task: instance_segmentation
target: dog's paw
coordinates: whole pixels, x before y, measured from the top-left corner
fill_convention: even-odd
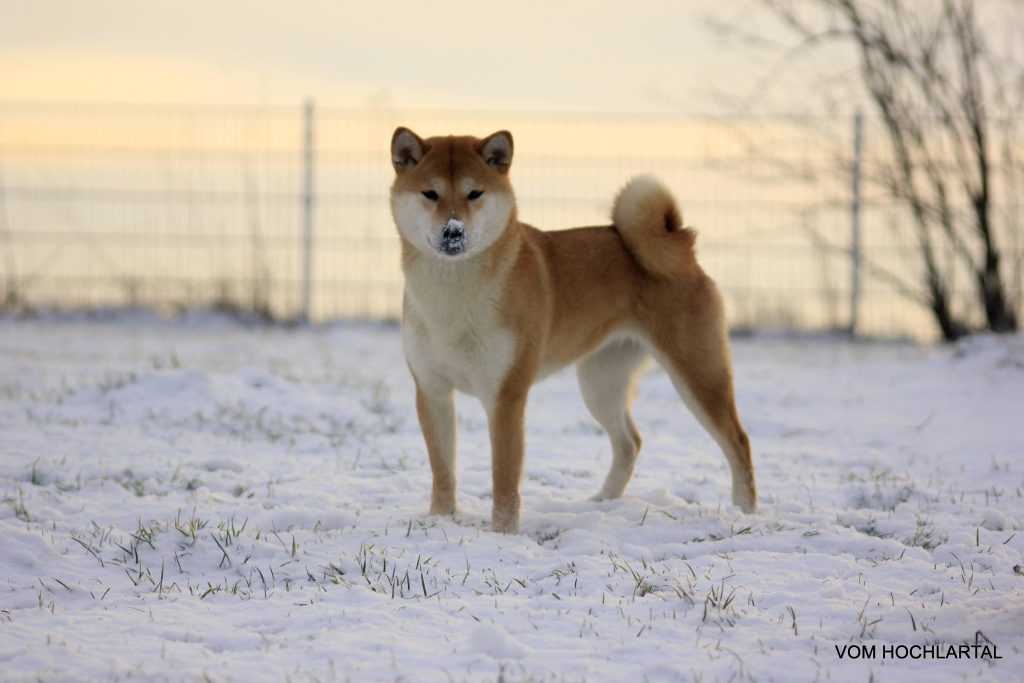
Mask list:
[[[751,514],[757,512],[757,496],[756,489],[751,487],[747,488],[734,489],[732,497],[733,504],[741,509],[745,514]]]
[[[444,503],[440,504],[436,503],[432,503],[429,510],[428,515],[433,516],[453,516],[457,511],[457,506],[453,503]]]
[[[618,491],[610,491],[604,488],[601,489],[601,490],[588,498],[587,500],[591,502],[602,502],[617,499],[622,497],[622,492]]]
[[[492,515],[492,520],[491,527],[494,532],[508,534],[519,534],[519,516],[518,511],[501,511],[495,510]]]

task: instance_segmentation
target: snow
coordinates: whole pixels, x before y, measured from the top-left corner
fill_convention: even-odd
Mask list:
[[[571,369],[552,376],[531,393],[522,535],[490,533],[490,465],[485,415],[471,399],[459,398],[461,512],[454,518],[427,517],[430,473],[415,416],[412,386],[394,326],[350,324],[299,330],[237,325],[214,317],[170,324],[148,316],[114,316],[103,319],[0,320],[0,679],[12,681],[176,680],[635,681],[1014,681],[1024,669],[1024,578],[1013,572],[1024,551],[1023,337],[978,337],[950,347],[755,336],[734,340],[738,402],[755,450],[762,511],[748,517],[728,504],[729,478],[723,456],[681,405],[664,373],[653,369],[642,383],[634,411],[645,443],[635,476],[624,499],[590,503],[610,463],[609,445],[582,405]],[[883,645],[995,643],[1000,660],[885,659]],[[837,648],[877,645],[876,657],[839,659]]]

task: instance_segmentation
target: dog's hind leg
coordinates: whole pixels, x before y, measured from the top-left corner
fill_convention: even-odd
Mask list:
[[[642,440],[630,413],[630,408],[635,391],[636,380],[645,361],[650,357],[640,342],[627,338],[609,342],[581,360],[577,365],[577,375],[584,400],[591,414],[609,436],[612,452],[612,464],[600,491],[594,496],[594,500],[616,499],[623,494],[632,476]]]
[[[646,309],[657,314],[645,315],[642,321],[655,359],[665,368],[682,400],[723,451],[731,470],[732,480],[732,503],[746,512],[754,512],[757,504],[757,493],[749,439],[739,419],[735,403],[728,336],[722,301],[712,280],[702,275],[679,282],[675,287],[659,290],[659,299],[653,299]]]
[[[694,333],[695,325],[685,336],[682,330],[677,330],[677,334],[663,334],[653,340],[655,358],[667,371],[679,395],[690,410],[721,448],[730,466],[732,478],[732,502],[746,512],[754,512],[757,504],[757,494],[749,439],[739,419],[735,404],[727,335],[723,329],[706,326],[707,334]]]

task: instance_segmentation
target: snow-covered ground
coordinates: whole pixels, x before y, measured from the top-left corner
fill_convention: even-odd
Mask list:
[[[1011,681],[1024,673],[1024,556],[1024,337],[972,339],[953,347],[754,337],[733,341],[739,406],[753,443],[763,509],[750,517],[729,506],[725,459],[680,403],[663,373],[652,369],[641,386],[634,413],[645,440],[635,479],[621,501],[589,502],[610,464],[609,446],[581,403],[571,369],[537,386],[531,396],[522,536],[490,533],[490,466],[484,414],[472,400],[460,398],[460,512],[454,519],[426,517],[430,477],[396,327],[347,324],[309,330],[250,328],[218,320],[168,323],[142,316],[106,320],[0,321],[0,680],[570,681]],[[898,647],[934,643],[995,645],[999,659],[898,659]],[[875,656],[854,660],[837,653],[848,645],[876,646]]]

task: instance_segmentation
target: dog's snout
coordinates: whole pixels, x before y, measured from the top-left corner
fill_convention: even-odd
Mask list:
[[[441,229],[440,250],[449,256],[453,256],[462,253],[467,248],[467,236],[465,228],[462,222],[456,219],[452,218]]]
[[[445,225],[442,231],[442,239],[446,241],[451,241],[464,238],[465,234],[465,229],[460,223],[454,222],[450,222]]]

